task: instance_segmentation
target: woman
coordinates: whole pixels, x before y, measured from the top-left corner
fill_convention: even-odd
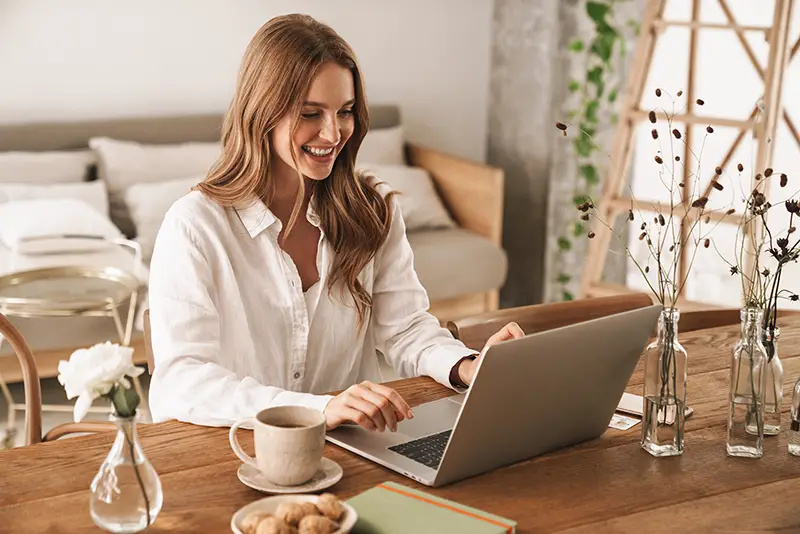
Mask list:
[[[396,430],[398,422],[414,416],[407,404],[395,391],[381,384],[376,350],[380,350],[401,376],[427,375],[452,388],[469,386],[477,365],[476,354],[451,337],[427,311],[429,300],[417,278],[401,214],[387,187],[355,171],[356,154],[370,123],[361,75],[351,48],[331,29],[308,16],[290,15],[272,19],[257,32],[245,52],[235,94],[223,126],[222,155],[204,182],[172,206],[160,229],[151,263],[150,304],[155,368],[149,395],[154,420],[174,419],[211,426],[225,426],[271,405],[302,404],[324,412],[329,430],[349,420],[371,430]],[[508,325],[491,342],[523,335],[516,325]],[[336,397],[321,394],[348,388]]]

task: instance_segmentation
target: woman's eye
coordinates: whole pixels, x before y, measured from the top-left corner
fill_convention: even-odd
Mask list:
[[[302,116],[301,117],[305,119],[314,119],[319,117],[319,113],[304,113],[300,115]]]
[[[346,110],[342,110],[341,109],[340,114],[346,116],[350,116],[354,113],[352,109],[348,109]]]

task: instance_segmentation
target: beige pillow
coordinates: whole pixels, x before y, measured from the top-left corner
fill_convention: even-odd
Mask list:
[[[98,177],[106,182],[109,192],[111,218],[128,237],[136,236],[136,228],[125,205],[124,192],[134,184],[159,182],[182,179],[188,176],[205,176],[219,157],[221,148],[219,142],[192,142],[177,144],[155,145],[100,137],[91,139],[89,145],[98,155]]]
[[[0,203],[24,200],[47,199],[71,199],[83,201],[106,217],[109,217],[108,197],[107,190],[104,182],[100,180],[95,180],[89,182],[39,184],[17,183],[0,183]]]
[[[372,164],[405,165],[404,136],[402,126],[388,128],[374,129],[369,131],[362,142],[357,155],[357,166],[361,166],[367,163]]]
[[[381,165],[369,163],[364,163],[361,169],[375,176],[379,182],[384,182],[393,190],[399,193],[396,197],[404,219],[407,231],[411,232],[419,230],[453,228],[457,226],[448,213],[436,191],[430,175],[425,169],[403,165]]]
[[[78,150],[74,151],[61,151],[27,152],[20,151],[0,152],[0,183],[34,183],[41,184],[75,182],[81,182],[87,179],[89,167],[95,163],[96,159],[94,153],[89,150]]]

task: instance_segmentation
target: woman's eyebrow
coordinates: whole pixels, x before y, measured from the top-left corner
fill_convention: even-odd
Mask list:
[[[327,110],[327,106],[323,103],[311,101],[305,101],[304,104],[306,106],[319,107]],[[342,107],[350,105],[352,105],[355,103],[355,99],[351,99],[343,104]]]

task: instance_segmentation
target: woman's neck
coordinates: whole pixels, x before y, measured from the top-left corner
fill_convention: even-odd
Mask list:
[[[295,204],[299,185],[299,177],[297,171],[289,167],[282,161],[278,158],[274,158],[279,160],[272,171],[275,182],[275,188],[273,197],[268,207],[273,213],[285,226],[288,222]],[[301,213],[305,213],[309,204],[311,195],[312,180],[303,177],[304,183],[304,196],[301,208]]]

